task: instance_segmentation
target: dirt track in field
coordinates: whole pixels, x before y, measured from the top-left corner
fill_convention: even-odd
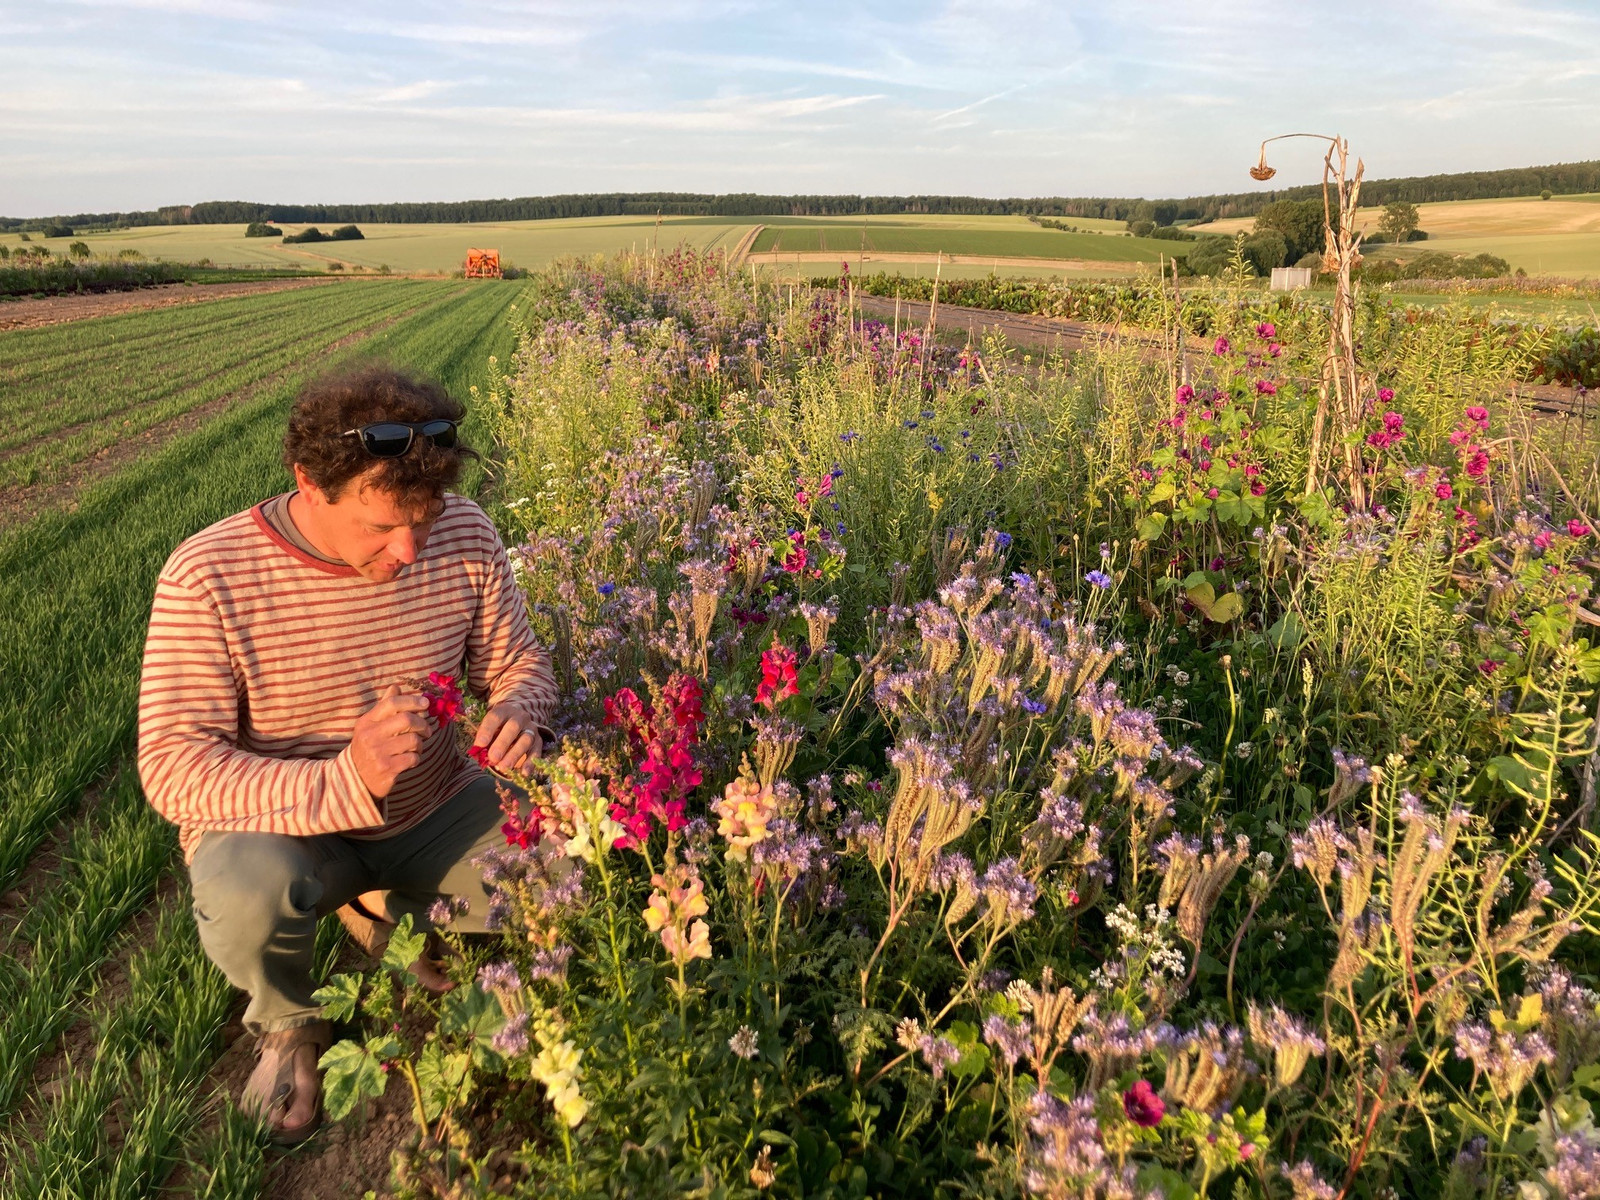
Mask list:
[[[253,294],[332,284],[339,280],[312,277],[215,284],[170,284],[127,292],[56,296],[0,302],[0,331],[44,326],[91,318]]]
[[[1112,332],[1112,328],[1033,314],[1019,314],[969,307],[939,304],[936,322],[938,334],[947,338],[964,333],[972,342],[979,342],[986,333],[1002,333],[1011,346],[1068,353],[1079,350],[1095,338]],[[1531,402],[1536,411],[1553,416],[1569,416],[1581,419],[1600,419],[1600,399],[1583,390],[1559,385],[1516,384],[1513,389],[1514,395]],[[863,313],[878,320],[893,321],[898,303],[901,328],[916,327],[929,321],[930,303],[857,294],[854,302]],[[1208,355],[1208,344],[1202,339],[1191,339],[1185,353],[1192,369]],[[1117,332],[1126,340],[1160,347],[1161,338],[1153,333],[1123,329]]]

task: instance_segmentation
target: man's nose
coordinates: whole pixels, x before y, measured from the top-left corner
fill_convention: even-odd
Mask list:
[[[415,562],[422,542],[415,532],[407,528],[399,528],[388,545],[389,552],[401,563],[410,564]]]

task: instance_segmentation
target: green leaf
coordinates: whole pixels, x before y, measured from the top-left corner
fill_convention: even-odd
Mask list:
[[[411,965],[424,953],[428,936],[424,933],[413,933],[413,917],[408,913],[401,917],[395,929],[391,934],[381,961],[382,967],[395,972],[409,974]]]
[[[398,1045],[393,1038],[372,1039],[366,1046],[347,1039],[335,1044],[321,1058],[319,1066],[323,1071],[324,1105],[329,1118],[342,1121],[362,1100],[380,1098],[386,1089],[387,1077],[379,1065],[383,1058],[373,1052],[373,1043],[378,1041],[380,1050],[391,1046],[398,1052]]]
[[[323,1017],[331,1021],[347,1021],[353,1017],[359,1002],[362,983],[361,976],[353,974],[342,973],[334,976],[325,986],[313,992],[313,1001],[323,1006]]]
[[[1173,498],[1176,493],[1176,486],[1169,480],[1163,480],[1154,485],[1147,497],[1147,501],[1152,504],[1165,502]]]
[[[1219,623],[1224,623],[1238,618],[1243,612],[1243,599],[1236,591],[1229,591],[1219,598],[1215,594],[1212,584],[1208,581],[1188,589],[1186,594],[1191,603],[1209,620]]]
[[[461,1104],[471,1092],[470,1067],[470,1054],[465,1051],[446,1053],[441,1042],[433,1040],[424,1047],[416,1066],[418,1082],[422,1093],[425,1113],[429,1120],[436,1120],[446,1109]]]
[[[497,1001],[475,985],[468,987],[459,987],[445,995],[440,1005],[439,1032],[443,1035],[459,1035],[485,1043],[505,1025],[505,1016]]]
[[[1137,529],[1138,537],[1146,541],[1153,541],[1160,537],[1166,527],[1167,521],[1166,513],[1152,512],[1143,517],[1139,522]]]
[[[1288,651],[1296,649],[1305,638],[1304,626],[1297,614],[1292,611],[1288,611],[1267,630],[1267,636],[1272,645],[1279,650]]]
[[[782,1132],[772,1129],[763,1129],[757,1133],[757,1138],[768,1143],[775,1145],[791,1146],[796,1144],[792,1138]]]

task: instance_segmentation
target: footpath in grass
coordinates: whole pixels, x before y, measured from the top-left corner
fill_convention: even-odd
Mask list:
[[[139,665],[155,578],[168,553],[187,535],[290,485],[278,455],[288,405],[308,375],[329,365],[324,361],[282,374],[269,388],[84,492],[77,511],[45,514],[0,541],[0,727],[9,769],[0,780],[0,892],[13,886],[41,841],[72,811],[85,788],[127,760],[132,747]],[[1,1112],[23,1108],[33,1065],[66,1023],[84,1012],[81,987],[110,950],[117,930],[173,860],[173,833],[140,803],[130,775],[123,773],[104,818],[74,832],[63,860],[63,887],[22,919],[0,975]],[[161,1001],[184,1009],[150,1052],[162,1061],[129,1058],[149,1080],[148,1106],[128,1111],[117,1153],[91,1152],[96,1166],[85,1176],[84,1159],[56,1145],[57,1133],[71,1125],[82,1138],[109,1079],[124,1077],[124,1067],[95,1069],[49,1101],[41,1131],[3,1148],[9,1177],[0,1194],[31,1194],[37,1185],[54,1194],[147,1195],[185,1151],[181,1138],[205,1099],[197,1088],[213,1056],[228,1002],[214,972],[195,966],[190,986]],[[433,374],[457,395],[486,382],[489,356],[508,356],[514,339],[506,317],[520,290],[514,283],[460,288],[449,302],[428,304],[339,355],[341,361],[379,357]],[[84,925],[72,914],[99,906],[106,915]]]

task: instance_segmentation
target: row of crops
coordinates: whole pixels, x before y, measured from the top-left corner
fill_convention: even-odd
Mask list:
[[[0,336],[0,410],[9,431],[0,449],[0,481],[48,481],[114,441],[227,398],[220,412],[83,492],[74,511],[50,511],[0,539],[0,731],[8,768],[0,782],[0,1073],[0,1195],[133,1197],[153,1194],[181,1161],[195,1195],[238,1197],[259,1195],[265,1166],[252,1129],[215,1104],[207,1078],[234,995],[200,952],[170,830],[144,803],[130,764],[140,651],[154,580],[167,554],[184,536],[289,485],[278,452],[287,405],[306,378],[336,363],[377,356],[426,371],[463,394],[512,343],[508,321],[517,286],[398,281],[342,284],[86,321]]]

